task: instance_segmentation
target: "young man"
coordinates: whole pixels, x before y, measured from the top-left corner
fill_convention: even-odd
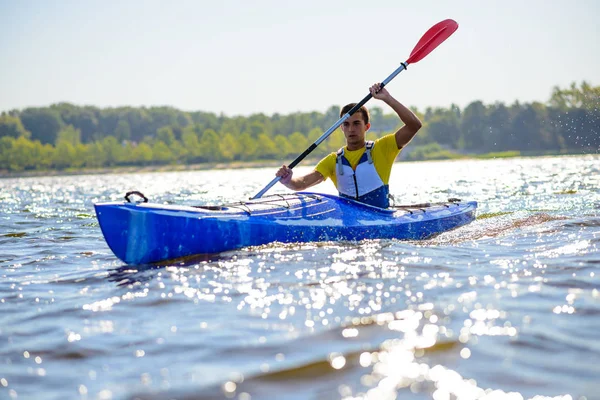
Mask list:
[[[374,206],[386,208],[390,205],[388,197],[389,191],[388,184],[392,166],[401,149],[407,145],[421,127],[421,122],[415,114],[390,95],[390,93],[378,83],[370,87],[370,92],[375,99],[382,100],[396,112],[404,124],[397,132],[385,136],[373,142],[365,142],[365,135],[370,127],[368,110],[364,106],[342,123],[341,127],[346,139],[346,146],[336,153],[332,153],[321,160],[313,171],[303,176],[294,177],[291,169],[284,165],[277,171],[276,176],[281,177],[280,182],[291,190],[304,190],[329,178],[333,181],[341,196],[351,198]],[[340,117],[347,113],[356,103],[351,103],[342,108]]]

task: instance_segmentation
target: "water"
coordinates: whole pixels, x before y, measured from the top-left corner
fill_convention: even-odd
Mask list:
[[[392,192],[403,204],[459,198],[479,201],[478,219],[471,224],[423,242],[371,241],[348,243],[274,244],[225,253],[210,261],[201,257],[183,263],[141,268],[122,265],[106,246],[93,212],[93,202],[121,199],[127,190],[139,189],[155,203],[214,204],[248,198],[270,182],[274,169],[260,169],[1,179],[0,189],[0,399],[28,399],[396,399],[600,399],[600,156],[580,156],[502,160],[406,163],[396,164],[391,183]],[[332,193],[331,183],[324,183],[317,190]]]

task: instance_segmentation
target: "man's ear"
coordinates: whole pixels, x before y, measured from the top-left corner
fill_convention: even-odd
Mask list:
[[[368,131],[370,129],[371,125],[372,124],[368,123],[366,125],[366,131]]]

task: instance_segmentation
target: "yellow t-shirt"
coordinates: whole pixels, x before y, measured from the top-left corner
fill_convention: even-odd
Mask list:
[[[374,165],[384,184],[388,184],[393,164],[400,151],[397,146],[395,134],[389,134],[376,140],[374,146],[371,151]],[[319,162],[315,168],[315,170],[322,174],[325,179],[330,178],[337,188],[336,166],[337,152],[333,152],[328,155]],[[344,150],[344,155],[350,163],[354,170],[367,147],[352,151],[348,151],[347,146]]]

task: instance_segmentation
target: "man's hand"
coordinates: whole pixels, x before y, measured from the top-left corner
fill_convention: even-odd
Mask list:
[[[404,124],[395,134],[396,142],[398,149],[401,149],[409,143],[422,126],[422,124],[418,117],[409,109],[403,105],[398,101],[387,91],[385,87],[381,88],[381,83],[376,83],[369,88],[370,92],[373,98],[382,100],[394,110]]]
[[[374,83],[369,89],[370,92],[373,98],[381,100],[386,100],[390,98],[390,94],[389,93],[385,87],[381,88],[381,83]]]
[[[283,184],[287,186],[290,182],[293,176],[293,172],[290,168],[285,165],[284,165],[277,171],[276,176],[281,177],[280,182]]]

